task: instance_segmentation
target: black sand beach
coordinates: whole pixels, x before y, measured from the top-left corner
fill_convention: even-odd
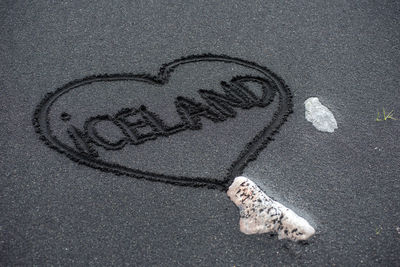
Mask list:
[[[100,1],[93,3],[74,1],[55,3],[44,1],[24,2],[4,1],[0,2],[0,112],[1,158],[0,261],[2,266],[29,265],[44,265],[225,266],[400,266],[400,144],[400,3],[391,1],[334,1],[324,3],[320,1],[206,1],[157,2],[147,1],[124,2]],[[268,235],[245,235],[239,231],[239,211],[224,192],[235,174],[250,177],[269,195],[307,219],[317,232],[308,242],[296,243]],[[318,132],[304,117],[304,101],[314,95],[333,112],[339,127],[334,133]],[[388,113],[393,109],[396,120],[376,121],[378,110],[382,119],[382,108]],[[120,128],[125,126],[136,128],[141,135],[129,135]],[[235,91],[228,102],[216,97]],[[221,109],[219,114],[212,113],[214,102]],[[114,124],[123,117],[127,119],[124,125]],[[60,97],[46,103],[58,92]],[[90,134],[97,142],[85,139]]]

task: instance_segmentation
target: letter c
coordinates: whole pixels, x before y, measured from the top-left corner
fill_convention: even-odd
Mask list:
[[[119,140],[115,142],[112,142],[106,139],[99,134],[97,130],[96,125],[100,122],[105,121],[109,121],[112,123],[120,129],[116,123],[111,116],[107,115],[102,115],[100,116],[92,117],[86,120],[84,126],[85,131],[92,142],[106,149],[107,150],[119,150],[123,148],[127,143],[128,141],[126,137],[125,136],[123,137]]]

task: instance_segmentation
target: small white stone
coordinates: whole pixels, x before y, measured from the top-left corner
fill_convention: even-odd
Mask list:
[[[316,129],[320,131],[327,132],[334,132],[334,130],[338,128],[337,123],[331,111],[326,107],[322,105],[317,97],[311,97],[304,102],[305,106],[305,117],[307,121],[311,122]]]
[[[292,210],[273,200],[266,195],[256,184],[246,177],[240,176],[235,178],[227,193],[230,198],[240,210],[240,231],[246,234],[254,234],[272,232],[278,233],[278,239],[289,239],[295,241],[306,240],[315,234],[315,229],[303,218],[294,213]]]

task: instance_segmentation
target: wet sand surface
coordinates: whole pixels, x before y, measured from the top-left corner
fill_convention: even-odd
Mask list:
[[[0,257],[1,265],[182,265],[221,266],[277,265],[297,266],[346,265],[400,265],[400,170],[399,120],[376,121],[377,112],[394,110],[394,118],[400,118],[400,3],[388,1],[334,1],[324,3],[320,1],[275,1],[155,2],[145,1],[136,3],[101,1],[90,4],[77,1],[54,3],[43,1],[26,2],[2,1],[0,5],[0,126],[1,146]],[[292,93],[293,112],[256,159],[245,166],[242,173],[251,179],[270,196],[306,219],[317,232],[307,243],[296,243],[268,235],[245,235],[239,231],[239,213],[220,185],[214,188],[183,186],[145,180],[103,171],[79,164],[48,146],[40,139],[32,122],[35,111],[45,95],[68,83],[91,75],[128,73],[157,75],[162,65],[183,57],[207,53],[226,56],[256,63],[282,78]],[[106,160],[150,172],[177,177],[201,177],[221,181],[246,144],[272,120],[278,98],[277,94],[269,107],[233,108],[238,114],[220,122],[201,117],[202,129],[191,129],[113,151],[94,146]],[[66,130],[70,124],[81,127],[88,117],[114,114],[122,109],[143,105],[173,126],[181,121],[174,102],[180,95],[205,103],[198,90],[222,90],[219,81],[231,82],[234,76],[259,74],[226,63],[214,65],[191,65],[176,69],[169,83],[162,86],[146,83],[132,96],[127,82],[93,84],[75,94],[65,94],[60,104],[52,106],[52,131],[70,145],[74,145]],[[304,117],[304,100],[315,96],[334,114],[339,128],[333,133],[320,133]],[[112,141],[118,140],[118,133],[104,130],[103,134]],[[70,116],[58,117],[67,108]]]

